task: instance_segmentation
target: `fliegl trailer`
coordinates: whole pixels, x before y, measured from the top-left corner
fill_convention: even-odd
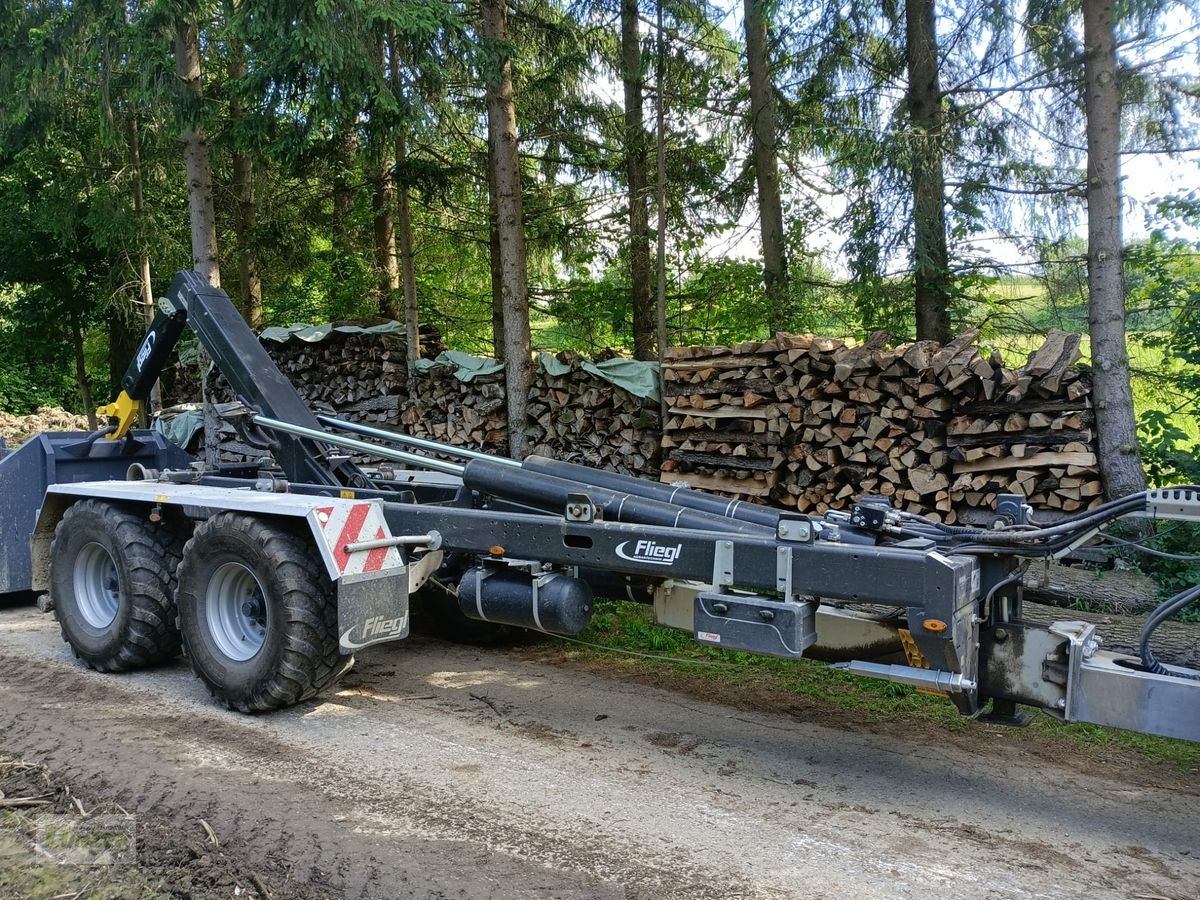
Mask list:
[[[1094,625],[1066,620],[1045,627],[1023,619],[1020,575],[1030,559],[1067,553],[1122,516],[1200,521],[1200,488],[1180,487],[1134,494],[1045,526],[1033,525],[1023,497],[1002,495],[989,528],[953,527],[891,508],[883,498],[861,498],[850,511],[810,517],[536,456],[514,461],[314,414],[268,356],[225,294],[189,271],[178,273],[112,404],[100,411],[115,421],[96,434],[41,434],[0,460],[0,591],[47,591],[65,639],[82,662],[101,671],[131,670],[185,654],[216,699],[239,711],[264,713],[312,697],[334,682],[363,647],[408,636],[410,598],[420,590],[438,614],[475,638],[513,627],[571,636],[586,627],[596,595],[629,597],[652,605],[659,623],[689,632],[700,643],[785,658],[816,656],[853,673],[941,691],[965,716],[983,712],[1000,721],[1020,722],[1024,705],[1063,718],[1200,741],[1200,672],[1158,662],[1150,646],[1157,625],[1200,596],[1196,587],[1165,602],[1147,620],[1138,657],[1106,651]],[[261,464],[209,466],[133,423],[182,331],[190,327],[240,400],[224,413],[264,458]],[[354,456],[383,461],[374,467],[356,465]]]

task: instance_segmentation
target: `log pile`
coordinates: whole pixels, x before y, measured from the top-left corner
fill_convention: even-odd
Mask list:
[[[860,347],[811,335],[778,334],[770,341],[727,348],[686,348],[675,351],[665,367],[664,384],[671,406],[664,432],[664,481],[686,480],[693,485],[813,513],[848,507],[855,496],[874,493],[889,497],[894,506],[947,521],[979,521],[993,508],[998,492],[1022,492],[1035,507],[1070,512],[1098,504],[1101,490],[1094,448],[1089,382],[1078,368],[1079,336],[1054,331],[1019,371],[1006,368],[996,352],[984,357],[976,346],[978,332],[970,332],[943,346],[928,341],[889,348],[887,334],[878,333]]]
[[[580,367],[584,359],[579,353],[565,351],[556,355],[557,361],[571,367],[568,374],[556,376],[539,367],[535,371],[534,386],[529,398],[530,446],[535,454],[636,475],[658,475],[660,461],[660,408],[657,400],[645,400]]]
[[[783,442],[788,423],[775,388],[783,374],[776,361],[777,341],[741,343],[732,347],[687,347],[668,350],[663,375],[663,388],[668,404],[662,439],[663,459],[661,480],[671,482],[686,481],[692,488],[717,491],[749,499],[768,500],[778,483],[784,461]]]
[[[341,418],[385,428],[396,428],[414,436],[504,455],[508,450],[504,372],[477,375],[467,382],[458,380],[450,367],[439,367],[419,376],[410,398],[402,337],[390,334],[334,334],[319,343],[263,341],[273,359],[314,409]],[[570,372],[556,376],[537,366],[530,404],[529,439],[533,452],[603,468],[654,474],[658,472],[660,419],[657,401],[646,401],[579,367],[585,358],[567,350],[556,357]],[[241,443],[232,425],[224,423],[221,432],[221,462],[242,462],[263,457],[263,452]],[[222,377],[216,376],[209,391],[215,402],[232,400],[232,392]]]
[[[883,494],[899,509],[928,514],[948,523],[985,521],[1001,492],[1021,493],[1036,509],[1070,513],[1096,505],[1101,500],[1088,372],[1078,368],[1080,336],[1054,331],[1019,370],[1006,367],[998,353],[982,354],[972,331],[943,346],[926,341],[892,347],[882,332],[861,345],[810,335],[779,334],[770,340],[727,347],[675,348],[662,373],[668,416],[661,422],[657,402],[642,400],[583,368],[579,354],[559,353],[558,366],[536,367],[527,427],[532,452],[600,467],[688,483],[699,488],[815,514],[846,507],[863,494]],[[462,383],[448,367],[422,374],[410,399],[402,340],[397,334],[336,334],[318,343],[267,344],[273,356],[309,403],[345,419],[404,430],[416,436],[500,454],[507,452],[504,373],[480,375]],[[223,440],[223,458],[230,461],[263,455],[239,444],[231,431]],[[213,392],[217,400],[228,399],[228,390]]]
[[[468,382],[460,382],[448,368],[438,368],[418,377],[418,399],[406,403],[398,421],[402,430],[411,435],[476,450],[506,455],[508,448],[505,383],[503,372],[487,375],[478,375]]]
[[[347,333],[334,331],[322,341],[310,342],[294,339],[282,343],[264,339],[263,344],[283,373],[316,411],[384,428],[399,425],[407,394],[407,373],[404,335],[392,333]],[[220,455],[221,462],[239,462],[263,457],[264,453],[242,443],[231,425],[224,423],[221,430]],[[221,375],[213,376],[209,392],[215,403],[233,400],[231,388]]]
[[[1080,335],[1053,330],[1042,347],[1032,354],[1024,367],[1013,373],[998,367],[993,375],[999,387],[963,405],[947,425],[946,444],[953,463],[951,492],[962,492],[966,506],[990,508],[998,491],[1020,492],[1036,508],[1074,512],[1100,504],[1102,491],[1095,448],[1094,420],[1089,376],[1073,366],[1079,360]]]

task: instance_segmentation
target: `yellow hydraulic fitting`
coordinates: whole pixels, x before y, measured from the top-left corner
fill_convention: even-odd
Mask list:
[[[141,401],[133,399],[123,389],[114,402],[98,408],[96,412],[98,417],[111,417],[117,420],[115,430],[106,435],[107,439],[116,440],[125,436],[136,420],[142,408]]]

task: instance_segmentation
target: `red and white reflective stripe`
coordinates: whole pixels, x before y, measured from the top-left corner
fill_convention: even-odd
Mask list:
[[[345,546],[363,541],[386,538],[390,536],[378,505],[364,502],[339,504],[335,506],[317,508],[317,517],[338,570],[345,575],[375,572],[402,564],[400,555],[396,548],[379,548],[348,553]]]

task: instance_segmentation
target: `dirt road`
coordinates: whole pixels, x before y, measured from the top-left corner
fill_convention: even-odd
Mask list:
[[[1200,784],[1189,794],[1043,763],[1004,750],[977,754],[735,709],[593,674],[544,665],[517,651],[479,651],[421,638],[363,653],[356,671],[323,699],[279,714],[251,718],[218,710],[183,665],[122,676],[93,674],[74,663],[51,618],[21,606],[0,611],[0,750],[37,759],[143,816],[175,820],[182,834],[199,835],[199,816],[248,861],[280,867],[293,879],[346,897],[529,898],[959,898],[1200,896]]]

